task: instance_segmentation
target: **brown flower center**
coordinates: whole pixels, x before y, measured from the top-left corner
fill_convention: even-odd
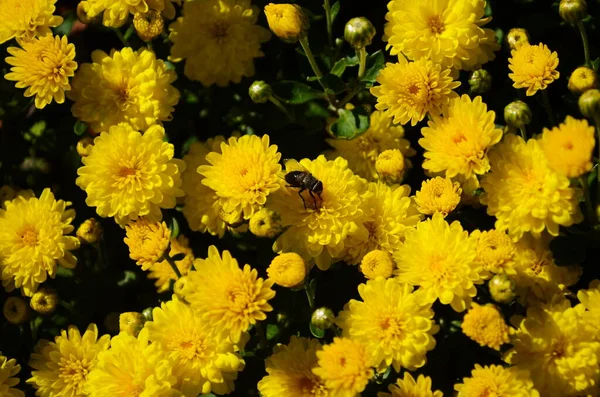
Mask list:
[[[24,244],[30,246],[34,246],[38,244],[38,234],[33,227],[26,227],[21,233],[21,239],[23,243]]]
[[[444,30],[444,24],[440,16],[438,15],[437,15],[432,17],[429,21],[429,26],[433,34],[437,35],[441,34]]]

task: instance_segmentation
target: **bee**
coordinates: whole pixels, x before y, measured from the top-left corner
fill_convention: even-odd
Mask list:
[[[314,202],[314,210],[318,209],[315,193],[322,201],[321,195],[323,191],[323,183],[312,175],[308,170],[297,161],[293,159],[285,159],[284,164],[287,172],[284,178],[288,184],[286,187],[300,188],[297,192],[303,203],[305,211],[307,208],[307,204],[302,194],[306,189]]]

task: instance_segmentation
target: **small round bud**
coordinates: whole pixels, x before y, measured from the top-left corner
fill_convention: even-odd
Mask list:
[[[568,82],[568,89],[574,94],[581,94],[586,91],[597,87],[598,79],[597,73],[593,70],[584,66],[577,68],[571,75]]]
[[[149,41],[161,34],[163,31],[164,26],[164,22],[162,16],[160,12],[152,9],[150,9],[146,12],[136,13],[133,20],[133,24],[136,31],[138,35],[141,39],[145,41]]]
[[[3,308],[3,314],[7,321],[12,324],[19,325],[25,323],[29,318],[30,311],[26,301],[19,297],[8,297],[4,303]]]
[[[119,317],[119,326],[120,332],[125,332],[131,335],[136,337],[142,329],[146,320],[145,316],[141,313],[137,312],[124,312]]]
[[[579,108],[581,112],[585,117],[596,120],[596,119],[600,118],[600,91],[597,89],[591,89],[584,92],[580,97],[578,102]]]
[[[586,0],[561,0],[559,7],[559,13],[562,19],[571,24],[576,25],[581,21],[588,16]]]
[[[182,276],[175,281],[173,288],[174,294],[176,295],[183,300],[185,300],[185,298],[189,293],[189,286],[190,288],[189,280],[188,276]]]
[[[510,50],[514,50],[519,47],[523,44],[529,43],[529,35],[527,31],[523,28],[512,28],[508,33],[506,37],[506,43]]]
[[[151,307],[147,307],[149,308],[144,309],[142,313],[146,320],[147,321],[153,321],[153,308]]]
[[[270,264],[267,270],[268,277],[273,280],[275,284],[285,287],[292,288],[300,286],[305,280],[307,273],[307,267],[305,262],[301,256],[293,252],[282,253],[275,257]]]
[[[311,317],[311,324],[318,329],[325,330],[330,328],[334,325],[335,321],[335,315],[332,310],[326,307],[316,308]]]
[[[532,118],[532,114],[530,109],[528,105],[523,101],[517,100],[507,105],[504,110],[504,118],[507,124],[515,128],[520,128],[530,123]]]
[[[104,321],[104,325],[109,332],[113,334],[115,334],[119,332],[119,320],[120,314],[117,312],[110,312],[105,316]]]
[[[344,33],[344,37],[347,42],[355,48],[363,48],[370,45],[376,33],[375,27],[373,25],[366,17],[357,17],[348,21],[345,26]]]
[[[80,225],[75,234],[82,244],[93,244],[97,242],[102,238],[103,232],[103,228],[99,221],[94,218],[89,218]]]
[[[82,157],[90,156],[93,146],[94,139],[93,138],[89,136],[85,136],[79,140],[76,146],[77,153]]]
[[[361,271],[367,279],[374,279],[378,277],[388,278],[392,276],[394,266],[394,262],[389,252],[380,250],[372,250],[363,257],[360,266]]]
[[[504,274],[496,274],[488,283],[488,288],[491,296],[494,301],[501,304],[507,304],[511,302],[515,299],[516,295],[516,285],[514,281]]]
[[[257,212],[250,218],[249,225],[249,229],[251,233],[258,237],[274,238],[276,236],[283,230],[280,222],[281,218],[277,213],[272,210],[263,207],[261,210]]]
[[[382,179],[389,181],[393,183],[397,183],[401,181],[406,171],[406,163],[403,154],[397,149],[387,149],[378,155],[375,166],[377,172]]]
[[[17,195],[17,190],[16,190],[11,186],[9,185],[5,185],[0,187],[0,208],[1,208],[4,202],[13,200]]]
[[[490,90],[492,83],[492,76],[487,70],[483,69],[479,69],[472,72],[468,82],[473,93],[481,94],[486,92]]]
[[[58,295],[54,289],[45,287],[41,287],[37,292],[32,295],[30,303],[31,308],[37,312],[43,315],[48,315],[54,312],[59,302]]]
[[[271,3],[264,8],[265,13],[269,27],[274,34],[286,42],[294,42],[306,35],[306,33],[310,26],[309,20],[302,7],[296,4],[275,4]]]
[[[271,86],[263,81],[256,81],[252,83],[249,89],[249,95],[253,102],[258,103],[266,103],[271,97],[273,93]]]
[[[276,315],[277,323],[283,326],[284,327],[288,327],[290,324],[290,319],[288,315],[280,312]]]

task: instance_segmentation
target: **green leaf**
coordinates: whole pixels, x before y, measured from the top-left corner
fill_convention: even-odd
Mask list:
[[[38,137],[42,136],[46,128],[46,121],[45,123],[44,119],[33,124],[30,128],[30,133],[34,136]]]
[[[136,282],[137,277],[136,273],[132,271],[126,270],[123,274],[123,278],[117,282],[117,286],[122,287],[127,286],[132,284]]]
[[[175,261],[179,261],[183,260],[186,256],[186,254],[184,253],[179,253],[175,255],[170,258]]]
[[[592,62],[592,69],[597,72],[599,71],[600,67],[600,56],[593,61]]]
[[[76,135],[80,136],[84,134],[87,130],[87,125],[79,120],[75,122],[74,127],[74,131]]]
[[[314,99],[322,97],[323,93],[305,84],[294,81],[281,81],[272,85],[273,91],[276,96],[283,101],[289,104],[302,104]]]
[[[311,323],[309,327],[312,335],[317,338],[323,338],[325,335],[325,330],[318,328]]]
[[[366,62],[366,69],[361,81],[368,86],[372,86],[376,81],[376,79],[380,71],[385,65],[385,57],[382,51],[381,50],[369,55]]]
[[[331,23],[333,23],[339,13],[341,6],[340,2],[338,1],[336,1],[331,7],[330,13]]]
[[[587,241],[580,236],[566,235],[560,235],[552,240],[549,247],[553,255],[555,264],[559,266],[565,266],[578,265],[582,263],[586,260],[586,255]]]
[[[178,222],[176,218],[177,217],[172,217],[171,220],[170,231],[171,229],[171,238],[177,238],[179,234],[179,230],[180,230]]]
[[[341,77],[347,67],[355,66],[358,65],[358,59],[355,55],[354,57],[345,57],[337,61],[334,65],[330,71],[331,74]]]
[[[320,79],[320,83],[322,84],[325,89],[326,93],[331,94],[338,94],[343,92],[346,90],[346,86],[343,80],[338,76],[334,74],[329,74],[324,76]]]
[[[58,266],[57,268],[56,275],[59,277],[68,278],[73,277],[74,273],[75,272],[71,269],[68,269],[61,266]]]
[[[267,340],[272,340],[278,337],[280,333],[280,330],[278,325],[274,324],[267,324],[266,329],[266,336]]]
[[[331,125],[330,129],[336,138],[341,139],[353,139],[359,136],[369,128],[369,113],[362,107],[358,107],[351,110],[342,109],[338,110],[339,116],[338,120]]]

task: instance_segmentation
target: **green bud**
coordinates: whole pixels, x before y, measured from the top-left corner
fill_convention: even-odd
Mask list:
[[[472,72],[472,73],[469,79],[469,84],[472,92],[474,93],[481,94],[486,92],[490,90],[492,83],[492,76],[487,70],[483,69],[479,69]]]
[[[249,95],[253,102],[258,103],[266,103],[272,95],[272,90],[271,86],[263,81],[256,81],[249,87]]]
[[[371,22],[366,17],[359,17],[351,19],[345,26],[344,35],[345,40],[355,48],[363,48],[371,44],[372,40],[376,33],[375,29]]]
[[[151,307],[147,307],[149,308],[144,309],[142,313],[146,320],[147,321],[153,321],[153,316],[152,311],[153,313],[153,308]]]
[[[588,16],[586,0],[561,0],[559,7],[559,13],[562,19],[571,24],[576,25]]]
[[[514,281],[504,274],[496,274],[488,283],[488,288],[491,296],[494,301],[501,304],[507,304],[511,302],[515,299],[516,295],[516,285]]]
[[[600,91],[597,89],[591,89],[584,92],[580,97],[578,102],[579,108],[581,112],[585,117],[596,120],[600,118]]]
[[[324,330],[331,328],[334,324],[335,320],[335,315],[332,310],[326,307],[316,308],[311,317],[311,324],[315,327],[319,329]]]
[[[532,114],[530,109],[528,105],[522,101],[518,100],[511,103],[505,107],[504,112],[504,118],[507,124],[515,128],[520,128],[530,123],[532,118]]]

